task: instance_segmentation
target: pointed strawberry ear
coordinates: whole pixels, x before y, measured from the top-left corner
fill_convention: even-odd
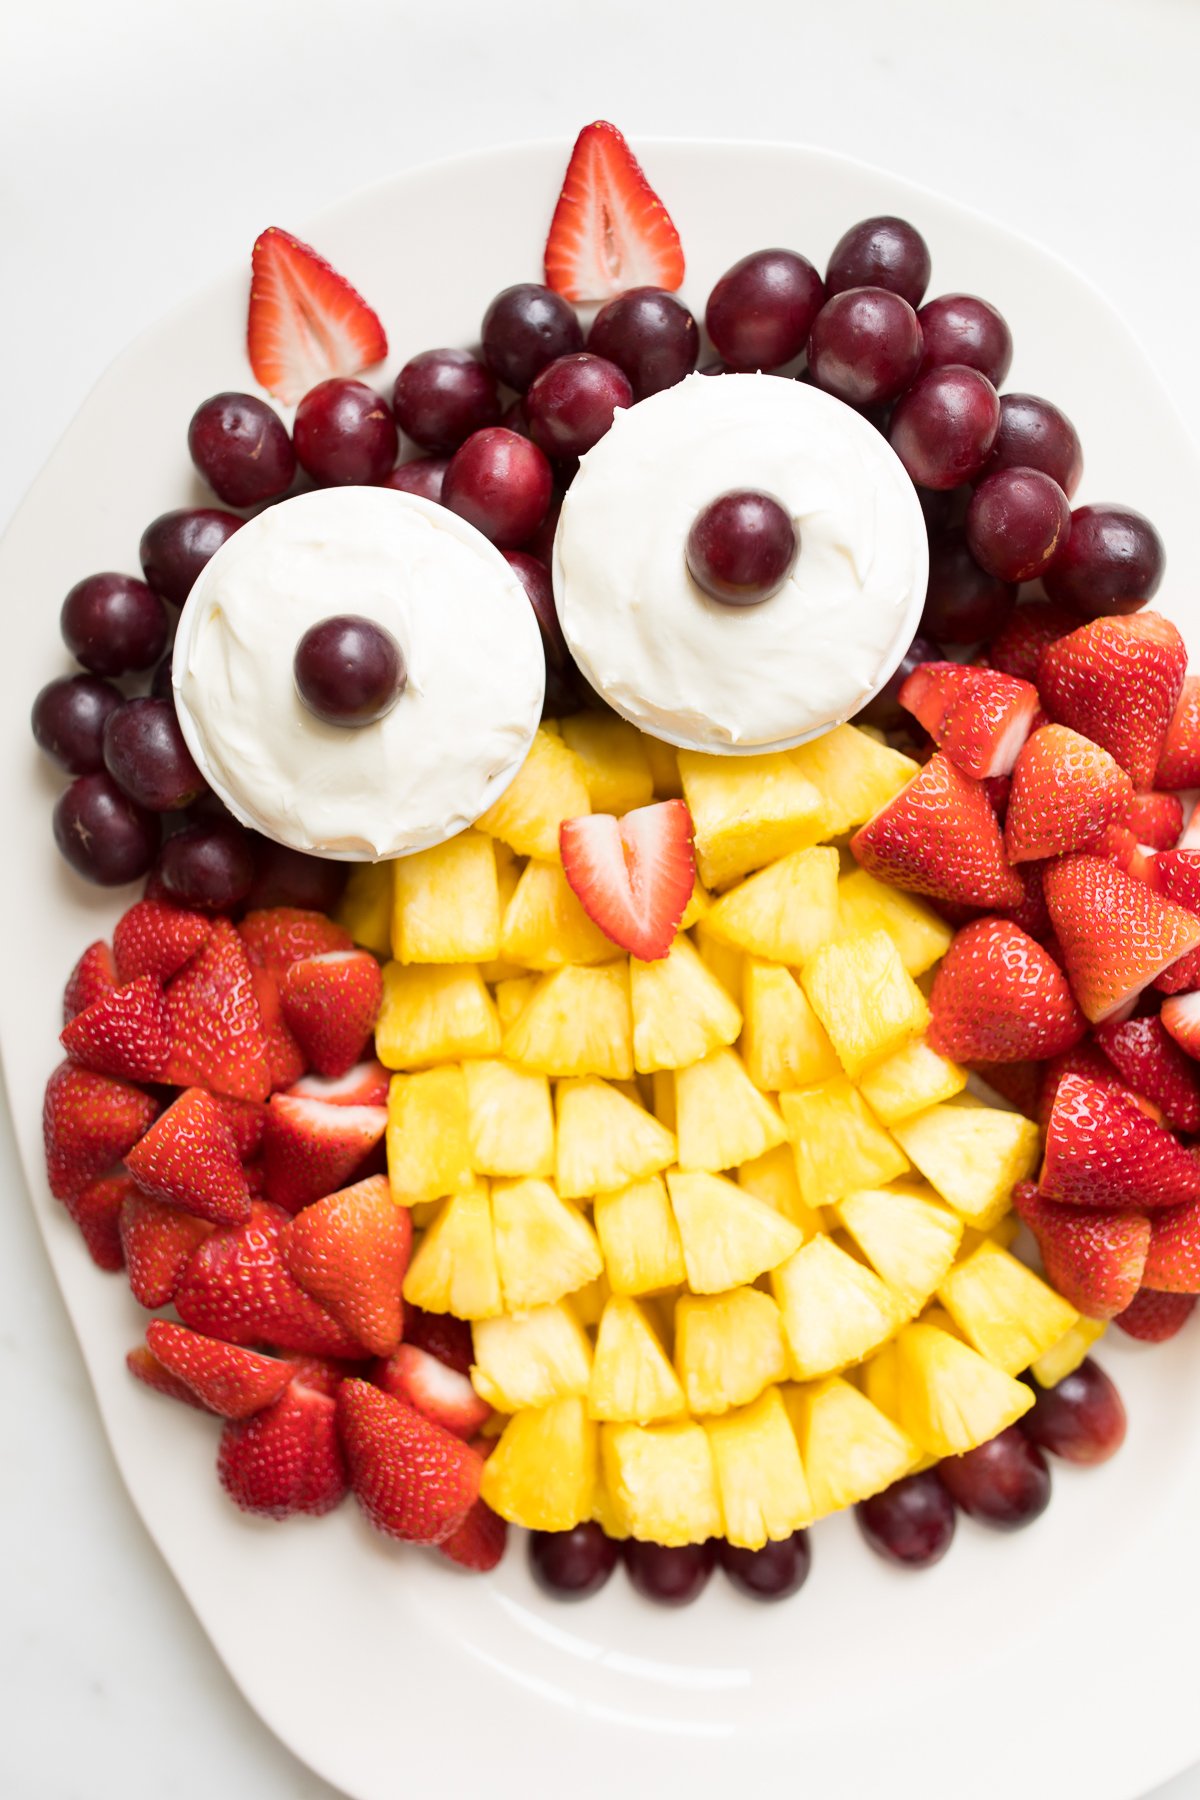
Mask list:
[[[604,301],[638,285],[674,290],[682,284],[685,265],[678,232],[619,129],[604,120],[583,127],[575,143],[550,227],[544,258],[547,285],[573,302]]]

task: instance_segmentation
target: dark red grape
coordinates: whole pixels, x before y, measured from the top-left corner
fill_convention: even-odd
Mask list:
[[[751,1597],[760,1600],[777,1600],[786,1598],[799,1591],[807,1579],[811,1566],[811,1552],[806,1531],[799,1530],[787,1538],[768,1542],[758,1550],[734,1546],[723,1540],[719,1543],[718,1556],[721,1565],[733,1585]]]
[[[1051,1492],[1050,1474],[1041,1450],[1013,1426],[964,1455],[945,1459],[938,1466],[938,1474],[956,1504],[971,1518],[996,1529],[1015,1530],[1032,1523],[1048,1506]]]
[[[530,437],[529,420],[525,405],[525,395],[517,395],[503,411],[500,422],[504,428],[526,438]]]
[[[356,727],[375,722],[391,710],[406,686],[407,676],[403,655],[393,636],[378,623],[361,615],[341,614],[321,620],[302,634],[294,655],[295,686],[306,706],[320,719],[335,726]]]
[[[974,490],[970,484],[962,484],[958,487],[943,491],[919,487],[916,492],[928,532],[931,537],[951,530],[965,527],[966,516]]]
[[[1040,1448],[1075,1464],[1090,1465],[1104,1462],[1114,1455],[1124,1442],[1127,1422],[1124,1406],[1113,1382],[1093,1360],[1088,1358],[1051,1389],[1043,1389],[1034,1382],[1035,1405],[1020,1421],[1020,1430]]]
[[[1070,498],[1075,492],[1082,474],[1083,461],[1080,441],[1071,422],[1061,410],[1050,402],[1028,394],[1015,393],[1001,396],[1000,422],[995,442],[984,472],[989,473],[1002,467],[1033,467],[1051,476]]]
[[[1069,607],[1085,619],[1137,611],[1153,597],[1161,582],[1165,564],[1165,550],[1159,534],[1148,519],[1132,509],[1112,505],[1094,504],[1078,508],[1071,514],[1069,532],[1043,579],[1047,597]]]
[[[930,539],[928,585],[920,632],[946,645],[961,646],[980,642],[995,635],[1007,621],[1016,603],[1017,588],[985,572],[971,555],[963,530],[946,532]]]
[[[398,447],[397,427],[385,402],[366,383],[346,378],[329,378],[307,392],[297,406],[293,430],[296,454],[304,470],[323,486],[378,483],[395,465]]]
[[[901,295],[914,308],[920,305],[929,281],[931,266],[929,250],[921,234],[908,221],[892,216],[877,216],[862,221],[850,228],[836,245],[829,262],[825,283],[828,294],[834,294],[859,286],[880,287]]]
[[[53,812],[54,838],[64,858],[83,878],[103,886],[119,886],[142,877],[149,869],[159,845],[160,826],[157,817],[129,800],[105,771],[79,776],[60,795]]]
[[[500,381],[522,393],[547,363],[583,348],[583,331],[572,307],[563,297],[547,287],[531,283],[521,283],[504,289],[493,299],[484,316],[481,335],[484,360]]]
[[[227,911],[241,904],[250,892],[255,870],[250,834],[232,819],[217,819],[188,825],[164,841],[155,869],[163,892],[177,904],[207,910]]]
[[[676,1547],[667,1547],[630,1539],[623,1546],[624,1556],[631,1583],[638,1592],[659,1604],[683,1606],[696,1600],[707,1584],[716,1560],[715,1541]]]
[[[932,1469],[903,1478],[856,1507],[857,1520],[865,1540],[883,1559],[911,1568],[926,1568],[936,1563],[947,1553],[954,1535],[956,1520],[954,1505],[947,1490]]]
[[[855,722],[870,725],[889,731],[911,724],[911,717],[899,703],[899,692],[909,674],[923,662],[944,660],[941,647],[931,638],[917,634],[893,674],[880,690],[856,715]]]
[[[161,597],[176,607],[182,607],[198,574],[220,547],[244,522],[234,514],[215,508],[190,508],[170,511],[159,516],[143,531],[139,551],[140,561],[147,582]]]
[[[726,605],[751,606],[766,600],[782,586],[794,562],[799,546],[798,534],[791,516],[774,497],[754,490],[733,490],[717,497],[698,513],[686,539],[686,559],[689,573],[706,594]]]
[[[808,342],[808,368],[814,385],[857,407],[877,406],[895,398],[913,381],[922,355],[922,335],[915,311],[901,296],[878,287],[857,287],[832,296],[817,315]]]
[[[504,555],[525,588],[539,625],[546,664],[546,689],[544,706],[545,716],[554,717],[577,710],[581,704],[582,678],[566,645],[556,611],[550,574],[544,563],[524,552],[506,551]]]
[[[445,473],[449,465],[449,458],[423,456],[401,463],[384,476],[380,485],[440,503]]]
[[[528,540],[525,547],[529,554],[545,564],[548,569],[552,566],[554,541],[561,508],[561,498],[553,500],[542,522]]]
[[[302,852],[255,833],[248,833],[254,864],[253,882],[245,898],[248,908],[289,906],[332,914],[340,899],[349,871],[349,865]]]
[[[94,675],[117,676],[150,668],[162,654],[168,635],[168,619],[160,598],[144,582],[117,572],[102,572],[85,578],[70,588],[61,608],[60,627],[65,646]]]
[[[824,286],[815,267],[804,257],[786,249],[774,248],[754,252],[738,260],[716,283],[708,300],[705,322],[710,339],[730,371],[773,370],[801,353],[825,298]]]
[[[531,1572],[539,1586],[557,1599],[572,1600],[587,1598],[601,1590],[610,1578],[618,1559],[618,1546],[592,1521],[562,1532],[533,1531],[529,1541],[529,1557]]]
[[[1012,336],[1004,318],[989,302],[973,295],[953,293],[936,297],[922,306],[918,315],[924,338],[921,374],[934,367],[956,364],[976,368],[998,387],[1007,375],[1012,359]]]
[[[40,748],[58,765],[72,775],[93,774],[103,767],[103,734],[106,721],[122,702],[122,694],[107,681],[90,675],[54,679],[42,688],[33,703],[31,718],[33,735]]]
[[[923,374],[896,404],[888,439],[915,484],[944,491],[973,478],[983,467],[995,441],[1000,417],[999,399],[991,382],[978,371],[962,365],[948,365]]]
[[[451,459],[443,484],[442,502],[473,525],[501,549],[520,547],[542,522],[552,497],[553,479],[549,461],[535,444],[502,427],[491,427],[473,434]]]
[[[634,399],[629,379],[616,364],[589,352],[578,352],[556,359],[540,372],[528,389],[523,402],[531,438],[550,458],[581,457],[610,429],[616,408],[628,408]]]
[[[699,330],[692,314],[673,293],[653,286],[634,287],[610,300],[598,312],[588,334],[588,350],[617,364],[629,379],[637,401],[680,382],[696,365],[699,352]]]
[[[1071,512],[1066,495],[1054,480],[1039,470],[1006,467],[985,476],[975,491],[966,519],[966,538],[973,557],[985,571],[1005,582],[1031,581],[1045,571],[1070,529]]]
[[[407,435],[428,451],[450,454],[473,432],[500,420],[500,404],[496,381],[491,371],[465,350],[446,348],[422,352],[410,359],[401,370],[394,384],[393,407],[397,423]]]
[[[155,698],[166,699],[174,703],[172,680],[173,651],[169,650],[156,666],[149,691]]]
[[[221,500],[234,507],[249,507],[281,497],[288,491],[295,474],[296,458],[288,431],[274,410],[255,396],[237,392],[221,392],[202,403],[193,416],[188,430],[188,446],[194,465]]]
[[[113,712],[105,727],[103,749],[106,768],[118,785],[134,802],[152,812],[178,811],[194,802],[207,786],[186,745],[173,705],[168,700],[147,696],[128,699]]]

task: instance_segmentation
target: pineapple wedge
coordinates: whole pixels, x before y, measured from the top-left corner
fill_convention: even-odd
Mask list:
[[[826,1219],[821,1211],[806,1204],[801,1195],[794,1157],[789,1145],[783,1144],[741,1165],[737,1172],[738,1185],[781,1213],[799,1227],[805,1240],[827,1230]]]
[[[461,1067],[453,1063],[409,1075],[394,1074],[388,1087],[387,1160],[393,1196],[399,1204],[437,1199],[470,1188],[474,1178],[468,1130],[467,1092]]]
[[[707,1174],[670,1172],[667,1177],[668,1190],[680,1236],[689,1287],[696,1294],[712,1294],[752,1283],[758,1276],[778,1266],[798,1249],[803,1239],[797,1227],[767,1205],[722,1177]]]
[[[703,918],[695,926],[694,941],[702,962],[735,1002],[739,1002],[742,993],[744,957],[742,953],[712,935]]]
[[[530,1069],[559,1078],[593,1075],[612,1080],[630,1080],[634,1073],[628,963],[614,962],[591,968],[567,967],[542,977],[523,1011],[504,1034],[504,1054],[508,1059]]]
[[[856,935],[865,931],[884,929],[893,940],[906,970],[914,978],[925,973],[946,953],[954,934],[952,928],[936,915],[928,905],[914,896],[880,882],[866,870],[856,868],[841,878],[838,889],[840,930],[843,935]]]
[[[478,1394],[501,1413],[509,1414],[546,1406],[558,1399],[587,1396],[591,1378],[592,1346],[569,1301],[561,1301],[544,1307],[477,1322],[473,1328],[474,1361],[470,1376]]]
[[[961,1454],[992,1438],[1017,1420],[1033,1403],[1033,1390],[995,1367],[955,1336],[921,1320],[905,1327],[894,1343],[897,1421],[927,1455],[940,1456]]]
[[[676,1304],[674,1362],[692,1414],[717,1414],[753,1401],[768,1385],[787,1379],[788,1365],[781,1316],[770,1296],[753,1287],[742,1287],[709,1296],[681,1295]]]
[[[815,1237],[771,1273],[771,1287],[781,1315],[793,1374],[800,1380],[812,1380],[838,1371],[865,1358],[898,1330],[905,1314],[897,1298],[877,1274],[854,1259],[828,1237]]]
[[[1075,1325],[1054,1345],[1032,1363],[1032,1373],[1041,1387],[1050,1389],[1080,1366],[1092,1347],[1107,1329],[1107,1322],[1080,1316]]]
[[[682,1416],[687,1410],[683,1389],[668,1359],[656,1329],[644,1307],[634,1298],[614,1294],[609,1300],[599,1321],[588,1401],[589,1415],[596,1420],[648,1424]]]
[[[858,1092],[843,1078],[837,1078],[780,1097],[781,1108],[792,1146],[802,1199],[813,1208],[832,1204],[845,1194],[863,1188],[884,1186],[909,1170],[908,1159],[893,1138],[882,1128]]]
[[[675,1072],[671,1070],[654,1072],[651,1078],[652,1088],[652,1109],[656,1117],[668,1130],[675,1131],[677,1124],[677,1112],[675,1088]]]
[[[894,1294],[906,1316],[915,1317],[953,1266],[963,1233],[962,1221],[926,1189],[898,1186],[893,1188],[861,1190],[843,1197],[836,1208],[839,1218],[871,1265]]]
[[[395,962],[386,965],[383,972],[383,1001],[376,1029],[376,1055],[386,1067],[398,1070],[415,1069],[471,1056],[491,1056],[499,1053],[501,1034],[498,1013],[475,966],[404,966]]]
[[[613,960],[616,945],[590,920],[568,882],[560,864],[530,861],[522,872],[504,912],[500,936],[500,957],[524,968],[543,971],[571,964],[594,964]]]
[[[674,1163],[676,1154],[676,1139],[651,1113],[602,1080],[591,1078],[560,1081],[557,1090],[557,1129],[556,1184],[563,1199],[585,1197],[623,1188]]]
[[[385,961],[391,954],[391,929],[393,898],[393,862],[353,864],[334,917],[350,934],[355,944],[367,949]]]
[[[860,1080],[860,1091],[876,1116],[887,1126],[953,1097],[965,1088],[968,1071],[934,1052],[921,1037],[880,1063]]]
[[[553,1174],[555,1165],[555,1130],[548,1078],[497,1059],[468,1060],[463,1066],[467,1134],[471,1165],[481,1174],[512,1177],[525,1175],[547,1177]]]
[[[798,1444],[811,1495],[814,1517],[819,1518],[875,1495],[910,1471],[920,1458],[919,1446],[848,1381],[835,1377],[812,1386],[784,1388],[783,1398]]]
[[[482,1470],[481,1497],[496,1512],[513,1523],[534,1530],[563,1532],[591,1518],[597,1471],[597,1427],[588,1417],[582,1398],[562,1398],[544,1408],[519,1412],[510,1420]]]
[[[594,1206],[594,1222],[605,1261],[606,1270],[613,1293],[635,1296],[678,1287],[687,1280],[679,1233],[662,1178],[656,1174],[615,1192],[597,1193]]]
[[[824,846],[797,851],[746,879],[719,899],[704,917],[705,932],[742,952],[779,964],[803,965],[821,945],[835,939],[839,929],[837,888],[840,858],[835,848]]]
[[[654,797],[654,777],[646,747],[648,741],[635,727],[615,715],[587,710],[561,720],[562,740],[579,758],[593,811],[618,815],[650,804]]]
[[[425,851],[395,860],[392,942],[393,953],[400,963],[439,964],[474,963],[497,957],[500,943],[500,902],[495,849],[490,837],[469,829]]]
[[[678,1070],[675,1077],[676,1124],[679,1164],[682,1169],[716,1172],[743,1164],[785,1141],[787,1134],[777,1109],[753,1084],[735,1051],[722,1047],[688,1068]]]
[[[570,1304],[581,1325],[590,1330],[597,1326],[612,1291],[606,1272],[602,1273],[570,1295]]]
[[[502,978],[495,985],[495,1004],[502,1032],[507,1032],[526,1006],[538,984],[536,975]]]
[[[633,1537],[668,1546],[698,1543],[722,1534],[723,1524],[711,1449],[704,1429],[690,1420],[650,1427],[608,1423],[601,1428],[601,1455],[604,1485]]]
[[[576,1207],[560,1198],[550,1183],[534,1178],[496,1182],[491,1190],[497,1263],[506,1312],[549,1304],[595,1279],[603,1270],[603,1261],[593,1229]]]
[[[815,1511],[796,1441],[779,1388],[771,1386],[752,1403],[706,1423],[728,1543],[757,1550],[769,1540],[784,1538],[812,1521]]]
[[[702,1059],[714,1049],[734,1043],[742,1028],[742,1015],[719,980],[710,972],[689,940],[679,935],[667,957],[652,964],[630,959],[634,1062],[637,1071],[652,1072],[685,1067]]]
[[[403,1284],[404,1299],[429,1312],[448,1313],[469,1321],[497,1317],[503,1310],[491,1203],[487,1183],[478,1180],[470,1190],[447,1200],[427,1230],[410,1263]]]
[[[802,986],[847,1075],[855,1081],[868,1069],[903,1050],[927,1028],[930,1013],[924,997],[905,970],[895,946],[886,932],[879,930],[826,943],[816,949],[802,972]]]
[[[583,764],[561,738],[542,727],[536,732],[525,761],[508,788],[476,822],[479,829],[506,842],[516,853],[553,863],[559,857],[559,830],[563,820],[590,813],[592,809]]]
[[[654,797],[658,800],[683,797],[683,790],[679,772],[677,753],[674,747],[648,734],[641,734],[641,743],[652,772]]]
[[[966,1339],[987,1360],[1006,1373],[1014,1376],[1055,1345],[1078,1321],[1080,1314],[1051,1287],[1004,1249],[985,1241],[971,1255],[946,1274],[938,1288],[938,1297]]]
[[[1013,1185],[1031,1175],[1039,1159],[1041,1139],[1037,1125],[1019,1115],[965,1100],[937,1105],[893,1126],[893,1135],[923,1176],[968,1223],[987,1231],[1009,1210]]]
[[[628,1524],[609,1491],[601,1467],[598,1471],[593,1498],[592,1519],[599,1524],[605,1535],[615,1541],[626,1541],[630,1535]]]
[[[741,875],[764,866],[787,853],[818,843],[826,834],[826,811],[822,795],[785,753],[730,757],[680,750],[677,757],[679,774],[695,828],[695,844],[700,877],[708,888],[722,888]]]
[[[805,1086],[839,1074],[840,1066],[835,1050],[800,984],[788,969],[747,956],[743,968],[743,997],[744,1025],[740,1050],[749,1076],[758,1088],[773,1092]]]
[[[839,837],[864,822],[901,791],[920,768],[912,759],[872,739],[862,730],[844,723],[787,753],[794,766],[820,791],[824,814],[820,836],[826,838]]]

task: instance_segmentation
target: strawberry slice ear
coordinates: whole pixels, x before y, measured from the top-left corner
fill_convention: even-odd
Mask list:
[[[387,356],[387,338],[380,319],[345,278],[309,246],[280,228],[268,227],[256,240],[252,255],[252,277],[247,328],[247,351],[256,380],[285,404],[293,404],[315,384],[330,377],[354,375]]]
[[[588,916],[613,942],[645,962],[667,956],[695,885],[694,826],[685,801],[675,799],[636,809],[619,820],[612,815],[592,814],[565,821],[560,828],[560,848],[565,876]]]
[[[655,191],[651,187],[622,133],[607,121],[597,121],[583,128],[575,143],[550,228],[544,259],[547,284],[572,302],[604,301],[634,286],[649,285],[675,291],[682,283],[685,265],[678,232]]]

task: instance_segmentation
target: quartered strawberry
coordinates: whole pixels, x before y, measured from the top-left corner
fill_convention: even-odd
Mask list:
[[[1016,607],[1007,624],[992,639],[989,646],[989,661],[994,669],[1036,684],[1042,652],[1048,645],[1078,629],[1079,617],[1064,607],[1045,601],[1036,601]]]
[[[176,1401],[205,1411],[209,1410],[189,1386],[181,1381],[162,1365],[145,1344],[137,1345],[126,1354],[126,1368],[138,1380],[155,1391]]]
[[[1046,1131],[1045,1156],[1039,1182],[1041,1198],[1092,1208],[1140,1211],[1183,1204],[1200,1197],[1200,1161],[1193,1157],[1166,1127],[1147,1117],[1132,1095],[1069,1074],[1059,1081]]]
[[[1031,729],[1040,704],[1037,689],[1029,682],[992,669],[969,668],[949,661],[920,664],[905,681],[899,692],[900,704],[913,714],[937,744],[965,773],[980,780],[1010,774]]]
[[[368,1059],[355,1065],[343,1075],[333,1078],[309,1074],[295,1082],[287,1091],[291,1096],[314,1099],[330,1104],[349,1106],[384,1106],[387,1102],[392,1073],[376,1059]]]
[[[342,1077],[359,1061],[372,1035],[382,1002],[383,986],[380,965],[368,951],[352,948],[321,953],[292,962],[278,979],[283,1018],[313,1070],[327,1077]]]
[[[1200,917],[1200,850],[1188,848],[1162,851],[1152,859],[1148,879],[1154,891]],[[1181,957],[1154,980],[1155,988],[1168,993],[1182,993],[1200,986],[1200,949]]]
[[[1005,849],[1012,862],[1049,858],[1084,847],[1109,825],[1123,822],[1133,797],[1133,785],[1128,775],[1108,752],[1065,726],[1050,724],[1037,729],[1023,746],[1014,769],[1005,827]]]
[[[63,1030],[60,1041],[72,1059],[95,1072],[134,1082],[154,1082],[162,1076],[169,1058],[171,1039],[166,1003],[161,983],[153,976],[146,975],[105,993],[73,1018]]]
[[[1200,946],[1200,918],[1166,899],[1110,861],[1078,853],[1051,863],[1045,871],[1044,888],[1050,915],[1065,957],[1068,976],[1081,1010],[1094,1023],[1113,1015],[1181,957]]]
[[[294,1373],[291,1363],[217,1340],[165,1320],[153,1320],[146,1329],[146,1344],[159,1363],[193,1392],[208,1409],[228,1419],[244,1419],[277,1399],[291,1381]]]
[[[382,360],[387,354],[387,336],[377,315],[349,283],[312,248],[281,228],[267,227],[254,242],[246,345],[255,380],[289,406],[322,380],[337,376],[351,376]]]
[[[603,813],[565,820],[560,827],[560,848],[564,874],[588,916],[613,942],[645,962],[666,958],[696,883],[692,817],[683,799],[672,799],[633,810],[619,819]]]
[[[300,1513],[320,1516],[332,1510],[346,1495],[347,1473],[337,1427],[336,1401],[310,1387],[291,1383],[276,1401],[247,1419],[228,1421],[222,1431],[218,1457],[218,1476],[229,1497],[244,1511],[277,1519]]]
[[[147,1133],[127,1152],[126,1165],[141,1190],[152,1197],[216,1224],[245,1222],[250,1216],[250,1195],[232,1131],[213,1097],[201,1088],[189,1088],[158,1118]]]
[[[365,1381],[351,1378],[342,1384],[337,1398],[338,1418],[353,1491],[371,1523],[391,1537],[438,1545],[458,1530],[478,1498],[482,1461],[470,1447],[439,1425]]]
[[[387,1107],[339,1105],[285,1094],[275,1094],[268,1105],[263,1143],[263,1160],[266,1194],[274,1202],[293,1213],[342,1187],[381,1140],[387,1125]]]
[[[1200,990],[1187,993],[1172,995],[1164,1000],[1160,1015],[1162,1026],[1176,1045],[1189,1058],[1200,1061]]]
[[[1087,1028],[1063,973],[1046,951],[1029,935],[1007,920],[987,917],[961,929],[937,970],[930,998],[931,1020],[927,1036],[932,1049],[955,1061],[1013,1062],[1045,1059],[1067,1050],[1082,1038]]]
[[[1200,786],[1200,676],[1186,676],[1162,744],[1153,786],[1158,789],[1179,790]]]
[[[484,1500],[478,1499],[458,1529],[437,1547],[441,1555],[472,1572],[487,1572],[497,1566],[506,1551],[508,1523],[492,1510]]]
[[[1048,1279],[1061,1295],[1085,1316],[1097,1319],[1111,1319],[1127,1307],[1141,1284],[1150,1238],[1150,1222],[1144,1214],[1090,1209],[1056,1204],[1040,1197],[1032,1183],[1020,1183],[1013,1191],[1014,1208],[1036,1238]]]
[[[236,928],[252,962],[280,974],[293,962],[302,958],[353,947],[350,935],[343,927],[322,913],[289,906],[277,906],[248,912]]]
[[[375,1365],[371,1377],[383,1391],[413,1407],[425,1417],[431,1419],[465,1440],[473,1438],[493,1410],[475,1391],[468,1376],[450,1367],[429,1352],[409,1342],[402,1342],[386,1359]]]
[[[1146,1287],[1141,1290],[1127,1308],[1114,1321],[1120,1329],[1134,1338],[1151,1343],[1162,1343],[1175,1336],[1186,1324],[1197,1304],[1197,1295],[1159,1291]]]
[[[142,900],[130,907],[114,929],[113,948],[118,976],[122,984],[148,974],[165,983],[190,960],[209,938],[212,920],[199,913],[157,900]]]
[[[1159,852],[1170,851],[1178,842],[1183,830],[1183,806],[1176,794],[1161,792],[1145,792],[1134,795],[1123,822],[1132,832],[1140,844]]]
[[[386,1175],[368,1178],[305,1207],[289,1224],[281,1239],[282,1252],[292,1276],[362,1344],[379,1356],[388,1356],[400,1342],[402,1327],[401,1288],[411,1252],[412,1226],[409,1211],[394,1202]]]
[[[285,1020],[279,986],[280,976],[272,969],[255,965],[252,969],[252,983],[263,1026],[265,1049],[272,1091],[289,1088],[305,1074],[309,1062]]]
[[[1068,1074],[1081,1075],[1094,1084],[1111,1087],[1124,1092],[1130,1091],[1094,1038],[1086,1038],[1068,1051],[1045,1062],[1041,1067],[1038,1101],[1034,1117],[1044,1130],[1048,1123],[1059,1083]]]
[[[964,773],[941,751],[935,753],[904,789],[869,820],[851,839],[851,849],[859,863],[882,881],[947,903],[1001,910],[1021,904],[1023,885],[1006,858],[997,818],[981,784]]]
[[[129,1193],[134,1190],[134,1183],[125,1175],[118,1174],[100,1177],[66,1200],[66,1209],[80,1230],[90,1255],[97,1266],[108,1272],[118,1272],[125,1264],[120,1228],[122,1206]]]
[[[576,140],[553,216],[544,254],[546,284],[573,302],[602,301],[632,287],[647,285],[675,291],[683,281],[685,266],[679,234],[619,130],[603,120],[584,127]]]
[[[117,1163],[150,1126],[158,1111],[158,1103],[141,1089],[64,1061],[51,1075],[45,1091],[43,1110],[43,1137],[49,1186],[56,1197],[65,1201]]]
[[[1070,727],[1108,750],[1131,777],[1137,789],[1152,789],[1165,737],[1180,695],[1187,664],[1186,648],[1176,627],[1154,612],[1096,618],[1043,650],[1038,678],[1043,704],[1052,720]]]
[[[1158,1105],[1168,1123],[1177,1131],[1200,1132],[1200,1081],[1195,1065],[1173,1040],[1159,1017],[1146,1016],[1119,1022],[1109,1020],[1096,1027],[1096,1037],[1110,1060],[1129,1087]]]
[[[100,940],[88,946],[81,955],[68,978],[63,998],[63,1021],[66,1025],[78,1014],[112,991],[117,983],[116,969],[112,951],[106,941]]]
[[[1185,1206],[1156,1210],[1151,1219],[1150,1247],[1143,1279],[1147,1285],[1160,1290],[1190,1294],[1200,1293],[1200,1202],[1193,1202]]]
[[[452,1315],[427,1312],[405,1301],[403,1341],[418,1346],[461,1375],[468,1376],[474,1360],[471,1324]]]
[[[119,1221],[120,1235],[131,1291],[142,1306],[153,1311],[171,1302],[193,1252],[213,1231],[212,1225],[142,1193],[131,1180],[121,1208]]]
[[[270,1090],[270,1072],[263,1021],[255,994],[251,967],[239,935],[227,919],[219,917],[212,920],[210,936],[195,957],[168,985],[166,996],[171,1033],[171,1052],[164,1078],[172,1085],[205,1087],[235,1098],[265,1100]]]

